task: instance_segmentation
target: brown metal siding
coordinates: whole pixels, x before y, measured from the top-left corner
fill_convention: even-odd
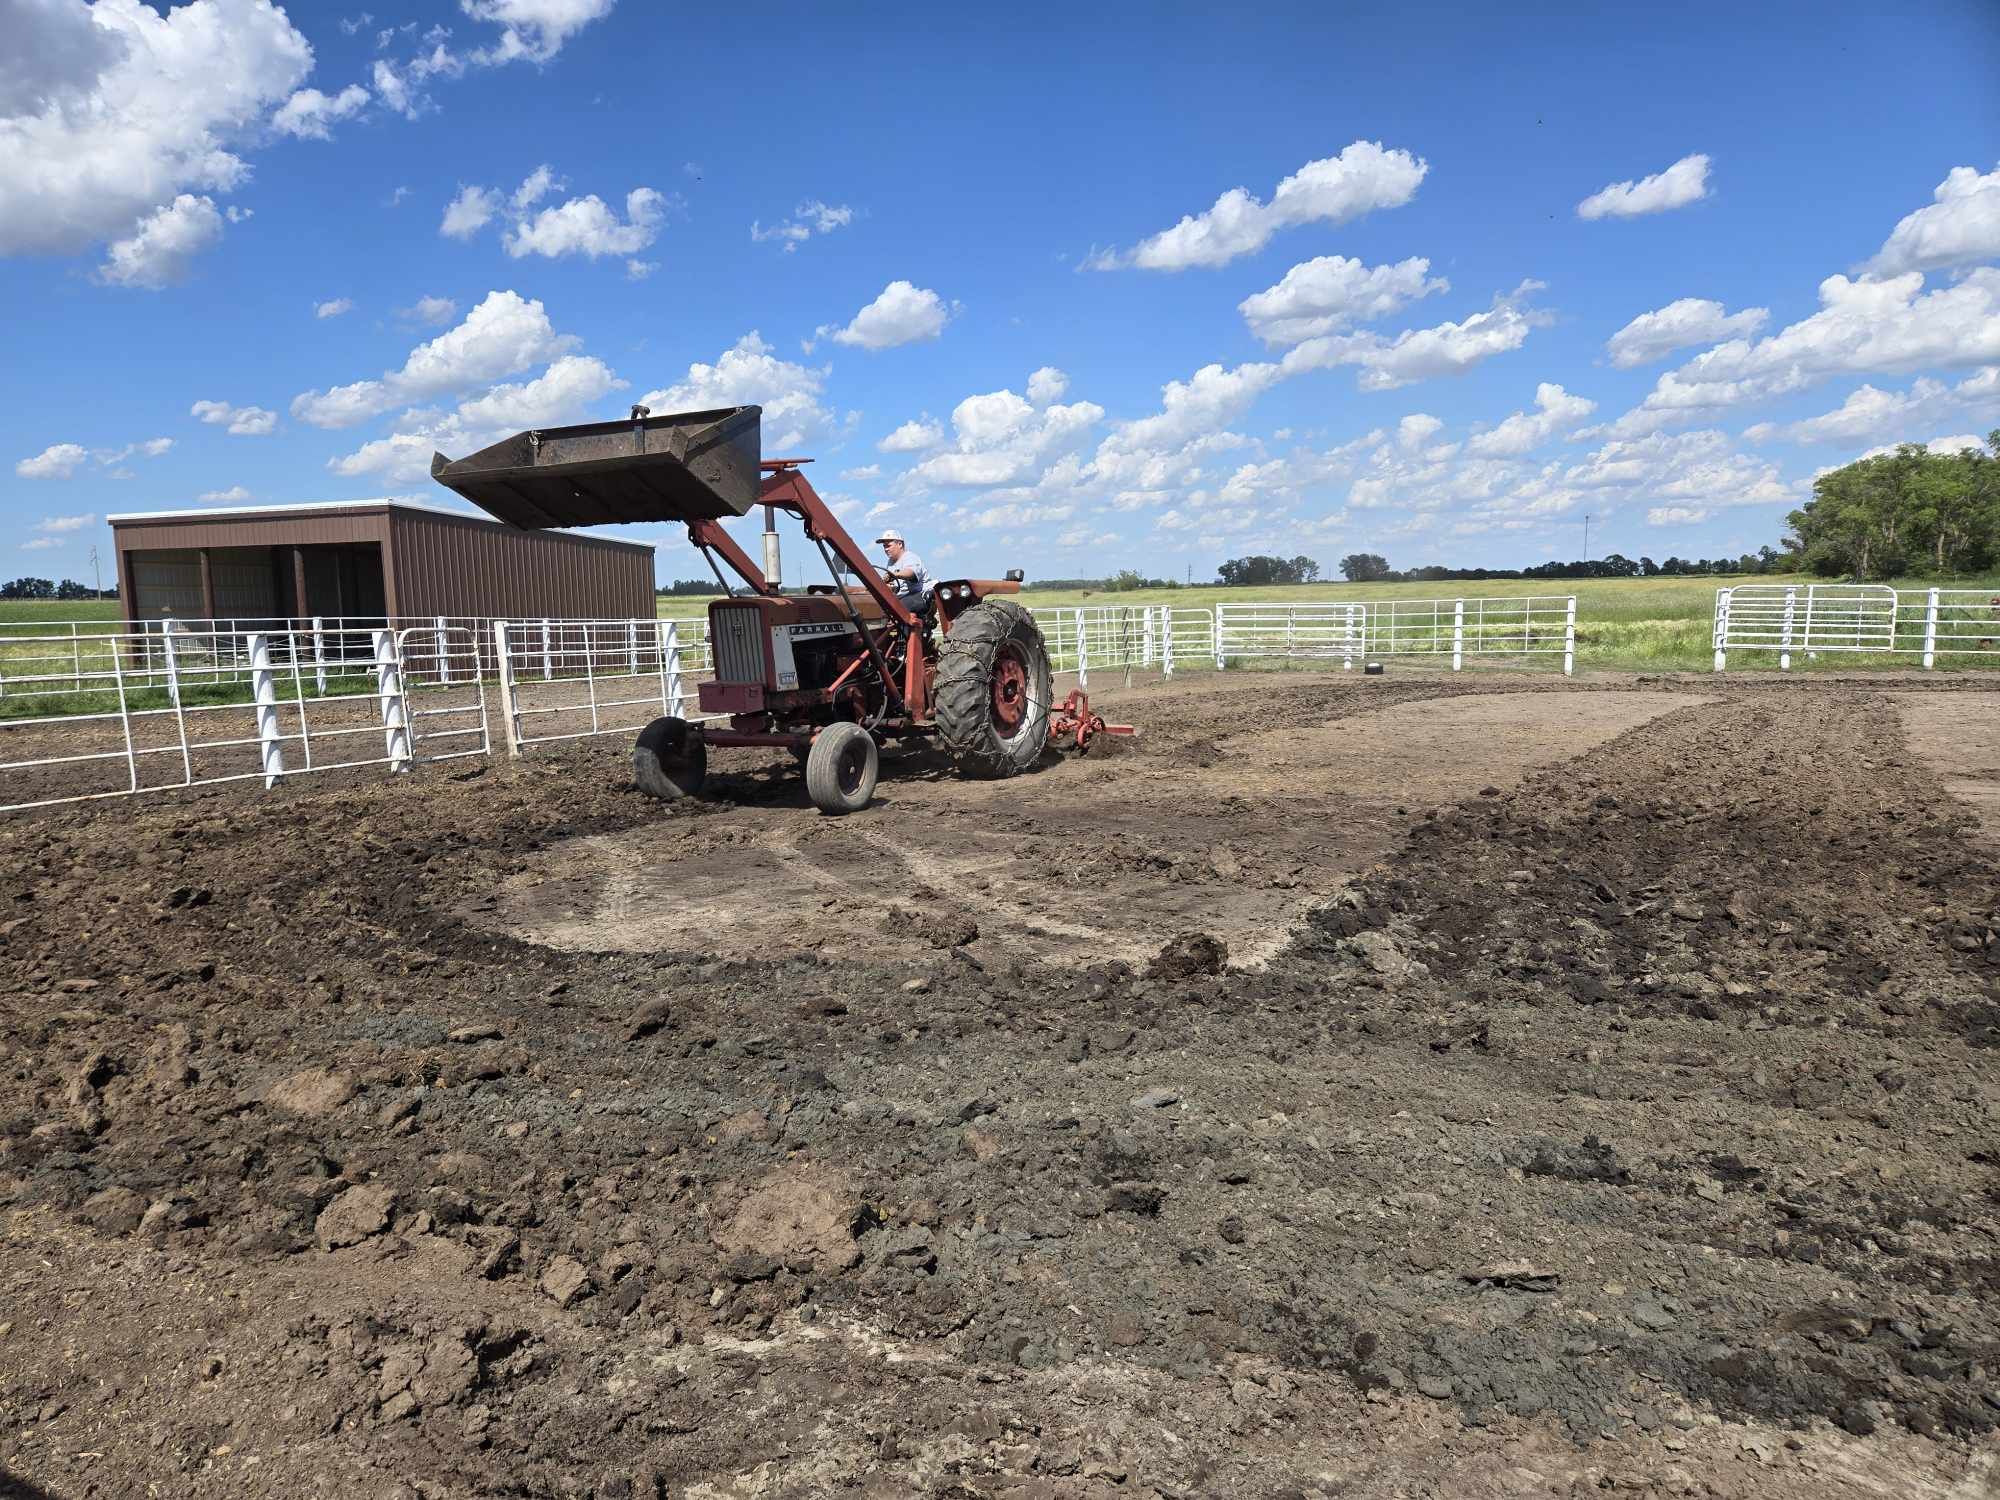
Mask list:
[[[139,551],[382,542],[389,540],[388,508],[379,506],[370,509],[243,519],[184,519],[112,522],[115,541],[120,552]]]
[[[381,544],[385,604],[393,616],[506,615],[570,618],[648,618],[655,612],[652,548],[563,533],[524,531],[490,522],[392,506],[378,505],[311,513],[176,518],[112,523],[121,570],[132,552],[367,543]]]
[[[395,610],[406,616],[458,615],[481,616],[513,615],[567,618],[647,618],[655,612],[652,549],[575,535],[520,530],[420,511],[391,511],[391,547],[395,560]]]

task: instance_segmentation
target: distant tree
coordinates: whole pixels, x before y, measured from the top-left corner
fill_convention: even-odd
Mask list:
[[[1379,554],[1365,553],[1356,553],[1345,556],[1339,564],[1340,573],[1347,581],[1360,583],[1384,581],[1391,571],[1388,561]]]
[[[1657,576],[1660,570],[1657,564],[1649,557],[1642,556],[1639,560],[1638,564],[1640,576],[1645,577]]]
[[[656,587],[656,594],[662,596],[715,596],[722,592],[721,587],[714,579],[678,580],[671,584],[661,584]]]
[[[47,600],[56,597],[55,585],[51,580],[43,578],[22,577],[0,585],[0,599],[15,600]]]
[[[56,586],[55,597],[59,600],[69,601],[93,598],[93,591],[87,586],[71,579],[64,579]]]
[[[1319,573],[1318,563],[1303,555],[1289,560],[1265,555],[1255,555],[1247,558],[1226,560],[1218,568],[1218,581],[1226,586],[1259,586],[1317,581]]]
[[[1127,592],[1141,589],[1149,586],[1148,581],[1139,573],[1130,569],[1125,569],[1105,581],[1104,586],[1108,592]]]

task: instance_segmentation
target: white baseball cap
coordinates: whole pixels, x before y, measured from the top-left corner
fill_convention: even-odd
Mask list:
[[[893,541],[901,543],[905,541],[901,531],[894,529],[890,529],[885,531],[875,539],[877,544]]]

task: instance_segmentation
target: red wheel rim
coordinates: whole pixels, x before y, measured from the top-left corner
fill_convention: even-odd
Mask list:
[[[994,723],[1006,735],[1019,729],[1027,714],[1029,703],[1029,683],[1026,665],[1011,648],[999,655],[994,667],[991,691],[991,710]]]

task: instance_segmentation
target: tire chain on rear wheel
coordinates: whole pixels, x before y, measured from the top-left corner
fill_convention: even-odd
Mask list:
[[[1011,600],[985,599],[960,614],[943,640],[935,678],[934,702],[939,738],[964,774],[993,778],[1011,777],[1035,763],[1047,741],[1052,676],[1045,640],[1031,613]],[[1002,740],[991,716],[992,672],[1001,646],[1010,640],[1020,643],[1028,663],[1027,723],[1014,741]]]

